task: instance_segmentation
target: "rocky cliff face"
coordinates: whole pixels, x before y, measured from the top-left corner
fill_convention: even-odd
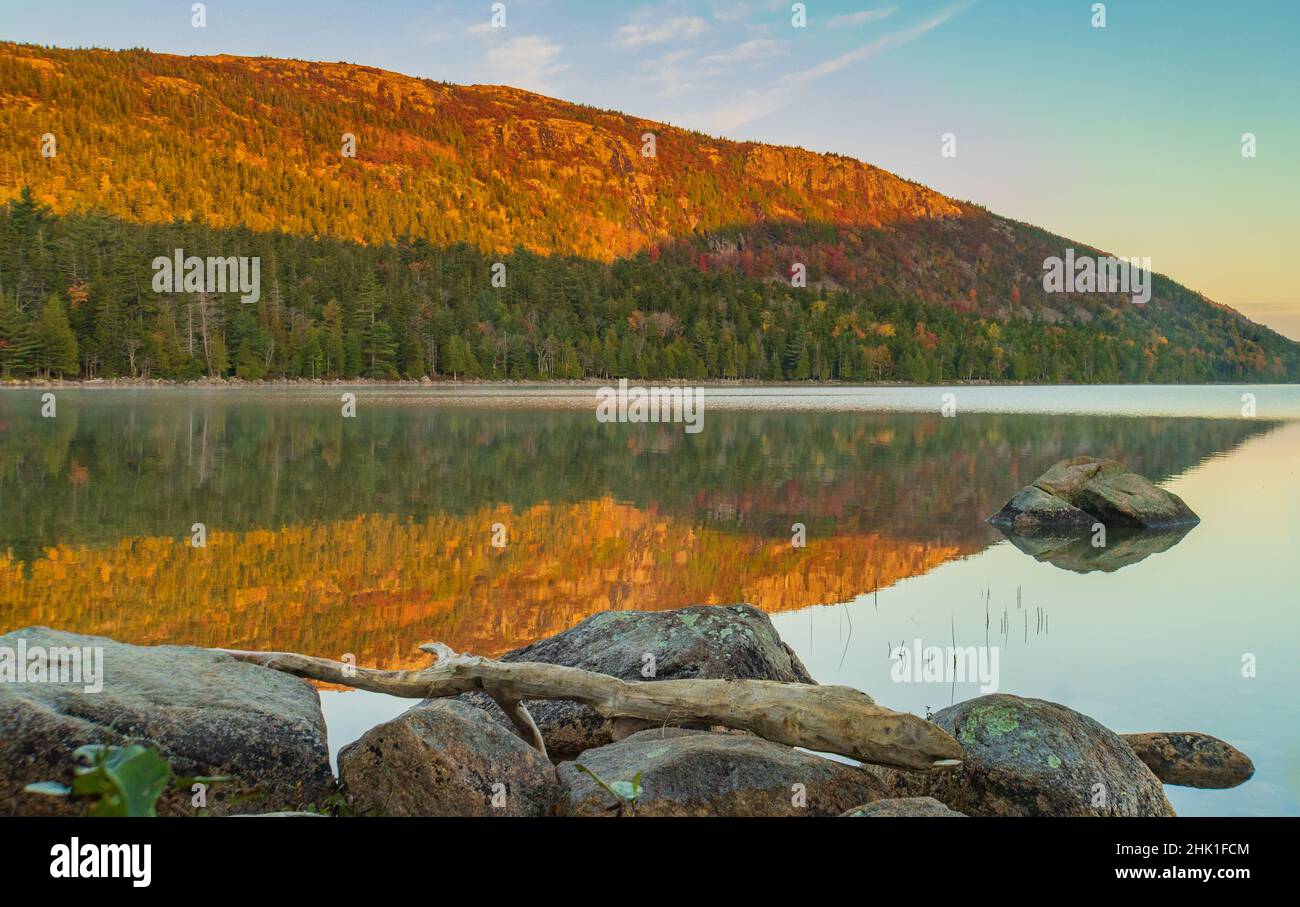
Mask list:
[[[219,227],[243,225],[380,243],[408,234],[438,243],[466,240],[489,250],[529,249],[609,260],[705,230],[786,221],[865,226],[975,214],[971,209],[877,168],[846,157],[717,139],[615,112],[601,111],[506,87],[446,85],[356,65],[224,56],[190,58],[140,52],[71,51],[0,44],[0,69],[5,75],[0,109],[15,124],[0,141],[13,165],[0,171],[0,194],[12,197],[25,182],[58,212],[100,210],[134,221],[196,217]],[[41,158],[37,139],[50,131],[58,141],[56,157]],[[344,134],[355,136],[355,158],[343,155]]]

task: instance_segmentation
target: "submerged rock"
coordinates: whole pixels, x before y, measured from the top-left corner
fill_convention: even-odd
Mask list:
[[[579,762],[607,784],[631,780],[640,773],[641,794],[635,812],[640,816],[837,816],[851,808],[886,796],[884,785],[875,775],[857,766],[836,762],[757,737],[670,728],[657,728],[639,732],[617,742],[582,753],[575,762],[562,763],[558,773],[568,789],[570,815],[615,816],[619,802],[590,777],[576,768]]]
[[[1164,528],[1195,525],[1200,519],[1178,496],[1159,488],[1114,460],[1077,456],[1057,463],[1030,485],[1020,491],[996,514],[988,519],[991,523],[1021,532],[1049,529],[1085,530],[1099,521],[1108,528]]]
[[[974,816],[1174,816],[1159,780],[1123,739],[1087,716],[1052,702],[996,693],[963,702],[937,712],[932,720],[957,738],[966,753],[962,765],[954,771],[930,774],[877,770],[894,787],[895,796],[932,796],[952,809]]]
[[[632,681],[674,679],[756,679],[815,684],[795,653],[779,637],[766,614],[749,605],[705,606],[665,611],[611,611],[595,614],[567,630],[501,656],[501,662],[537,662],[575,667]],[[527,701],[526,703],[553,757],[565,758],[609,742],[652,723],[631,721],[611,722],[589,707],[567,700]],[[473,693],[460,698],[488,711],[504,726],[513,727],[501,709],[485,694]]]
[[[322,713],[317,693],[307,682],[283,673],[243,663],[211,650],[180,646],[133,646],[108,639],[34,627],[0,636],[0,646],[6,650],[64,647],[86,647],[102,649],[102,690],[87,690],[85,683],[0,682],[0,815],[81,813],[86,805],[75,800],[25,793],[24,786],[35,781],[71,782],[73,750],[85,744],[124,745],[134,743],[154,746],[178,776],[227,775],[234,780],[209,787],[206,808],[215,815],[228,814],[238,793],[237,809],[293,810],[306,803],[319,802],[334,790]],[[165,794],[158,804],[159,814],[193,815],[189,791]]]
[[[396,718],[374,728],[339,752],[339,780],[350,805],[357,814],[396,816],[555,816],[564,797],[554,767],[543,755],[476,707],[454,699],[443,699],[416,706]]]
[[[1138,757],[1165,784],[1207,789],[1222,789],[1235,787],[1250,779],[1255,771],[1252,761],[1243,753],[1224,741],[1206,734],[1191,732],[1156,732],[1121,735]]]
[[[966,817],[963,813],[952,810],[932,797],[883,798],[869,804],[859,806],[842,813],[842,817]]]

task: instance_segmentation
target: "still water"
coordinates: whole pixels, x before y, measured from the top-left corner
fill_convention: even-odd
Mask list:
[[[710,388],[703,431],[689,435],[678,425],[603,424],[594,419],[594,388],[337,388],[58,390],[56,418],[41,418],[41,390],[0,390],[0,632],[37,623],[134,642],[292,650],[384,667],[419,666],[418,643],[437,638],[462,651],[494,655],[563,629],[595,611],[748,601],[764,609],[819,682],[858,686],[887,706],[921,714],[979,694],[977,683],[895,683],[890,649],[899,645],[997,647],[1000,691],[1061,701],[1118,731],[1199,730],[1224,738],[1253,757],[1255,778],[1234,791],[1167,790],[1179,814],[1300,815],[1300,558],[1300,387],[955,388],[956,417],[939,416],[942,388]],[[1078,453],[1115,457],[1183,497],[1203,521],[1184,536],[1046,551],[1007,540],[983,519],[1053,462]],[[333,751],[410,704],[369,693],[323,691]],[[357,394],[356,418],[342,418],[339,395]],[[794,523],[806,526],[807,547],[790,545]],[[207,546],[189,545],[196,522],[204,525]],[[1242,394],[1254,394],[1254,416],[1242,416]],[[504,526],[506,546],[492,546],[494,524]]]

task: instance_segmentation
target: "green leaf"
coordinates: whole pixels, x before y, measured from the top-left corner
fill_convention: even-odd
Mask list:
[[[593,771],[580,763],[575,763],[575,769],[588,775],[601,787],[617,799],[622,799],[610,786]]]
[[[132,746],[110,753],[105,765],[105,770],[114,785],[121,793],[126,816],[156,816],[156,801],[167,787],[173,772],[169,765],[154,749]]]
[[[156,800],[166,787],[172,775],[170,766],[154,749],[134,744],[124,747],[84,746],[75,751],[74,758],[78,763],[74,770],[73,792],[78,795],[96,798],[90,809],[91,815],[103,817],[118,816],[156,816]]]

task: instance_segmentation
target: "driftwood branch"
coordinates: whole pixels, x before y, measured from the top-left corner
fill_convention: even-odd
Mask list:
[[[610,719],[628,718],[659,722],[699,722],[747,731],[774,742],[845,756],[870,763],[916,771],[952,767],[963,759],[960,745],[941,728],[918,717],[877,706],[869,696],[852,688],[768,681],[697,679],[625,682],[617,678],[572,667],[532,662],[507,662],[457,653],[440,643],[427,643],[420,648],[438,658],[434,664],[422,670],[390,671],[363,668],[303,654],[218,650],[244,661],[310,679],[408,698],[440,698],[473,691],[485,691],[500,704],[524,737],[545,753],[543,738],[523,704],[524,700],[570,700],[585,704]]]

